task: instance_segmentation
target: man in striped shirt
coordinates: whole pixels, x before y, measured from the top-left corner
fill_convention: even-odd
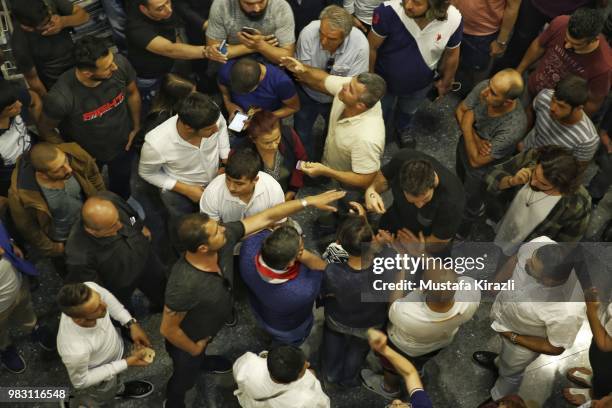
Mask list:
[[[557,145],[569,148],[575,157],[581,164],[585,168],[593,157],[599,145],[599,138],[595,126],[583,110],[585,104],[588,98],[588,85],[586,79],[573,75],[568,75],[557,84],[554,91],[550,89],[544,89],[536,97],[533,102],[533,107],[536,117],[534,126],[519,146],[520,150],[549,145]]]

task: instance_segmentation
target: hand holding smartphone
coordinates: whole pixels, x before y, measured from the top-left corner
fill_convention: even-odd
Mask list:
[[[222,54],[227,54],[227,40],[224,39],[219,46],[218,49]]]
[[[242,132],[244,129],[246,121],[249,119],[249,116],[240,111],[236,111],[234,116],[228,127],[231,130],[235,132]]]
[[[241,32],[246,33],[250,35],[256,35],[260,34],[260,31],[254,28],[246,26],[243,26],[241,30]]]

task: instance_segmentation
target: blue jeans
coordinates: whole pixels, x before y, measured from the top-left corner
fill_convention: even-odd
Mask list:
[[[127,46],[125,32],[127,21],[127,16],[122,4],[121,0],[101,0],[100,2],[102,6],[111,27],[112,36],[121,54],[127,54]]]
[[[315,153],[316,145],[312,135],[312,129],[317,118],[320,114],[325,120],[326,128],[329,121],[331,107],[331,103],[320,103],[316,101],[309,96],[298,86],[297,88],[301,106],[300,110],[294,114],[294,128],[300,137],[308,155],[309,160],[316,161],[321,157]]]
[[[347,333],[343,333],[330,329],[326,324],[324,328],[322,358],[322,374],[327,381],[348,387],[359,386],[360,384],[359,376],[360,370],[370,349],[367,340]],[[365,328],[361,331],[365,332]]]
[[[431,84],[408,95],[395,95],[387,93],[382,99],[381,103],[383,112],[383,117],[386,124],[391,124],[391,128],[387,130],[387,142],[391,141],[392,136],[394,131],[397,131],[398,135],[411,128],[414,115],[425,99],[427,94],[433,85]]]
[[[152,105],[152,102],[158,90],[161,83],[161,78],[154,78],[150,79],[146,78],[141,78],[137,77],[136,82],[141,98],[141,121],[145,119]]]
[[[464,34],[461,44],[461,57],[460,66],[465,69],[478,71],[483,70],[487,67],[491,58],[490,55],[490,45],[497,37],[499,33],[493,33],[493,34],[482,36],[477,36]]]

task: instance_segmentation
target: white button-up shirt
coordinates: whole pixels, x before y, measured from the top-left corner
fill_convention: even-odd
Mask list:
[[[226,175],[222,174],[216,177],[206,188],[200,200],[200,211],[207,214],[213,219],[220,220],[225,223],[236,221],[259,213],[274,206],[285,202],[284,193],[281,186],[272,176],[260,171],[258,177],[252,197],[248,203],[243,202],[239,197],[232,196],[226,184]]]
[[[179,134],[177,128],[178,116],[174,116],[161,124],[146,135],[139,164],[139,173],[142,178],[151,184],[166,190],[172,190],[178,181],[188,184],[206,186],[217,174],[220,159],[227,159],[230,149],[227,125],[224,117],[220,114],[217,124],[220,130],[207,138],[202,138],[200,146],[195,146],[184,140]]]
[[[102,318],[98,319],[94,327],[83,327],[78,325],[68,316],[62,313],[57,338],[57,350],[68,372],[69,377],[74,387],[78,389],[86,388],[109,380],[121,372],[127,369],[127,361],[122,358],[124,347],[123,342],[111,320],[111,317],[123,325],[133,318],[122,304],[107,290],[93,282],[84,283],[98,293],[100,297],[107,305],[107,314]]]

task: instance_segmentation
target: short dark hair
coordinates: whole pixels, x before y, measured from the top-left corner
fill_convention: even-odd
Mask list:
[[[178,107],[183,100],[192,93],[195,85],[192,81],[172,73],[167,73],[162,79],[158,93],[156,94],[151,107],[151,112],[168,111],[172,116],[177,111]]]
[[[245,177],[250,180],[252,180],[256,178],[262,166],[261,159],[258,153],[254,150],[248,147],[246,148],[237,149],[228,159],[225,171],[225,174],[230,177],[237,180]]]
[[[46,18],[50,18],[50,13],[45,3],[41,0],[20,0],[11,2],[11,12],[14,17],[19,23],[29,27],[35,28],[42,24]]]
[[[337,232],[336,239],[345,251],[351,256],[361,256],[368,251],[373,239],[373,231],[366,218],[355,215],[350,215],[343,222]]]
[[[74,48],[74,55],[76,64],[75,64],[78,69],[84,69],[93,70],[97,69],[96,63],[98,59],[108,56],[111,51],[106,41],[102,40],[91,35],[87,35],[76,41]]]
[[[549,279],[556,282],[566,282],[572,271],[574,266],[569,257],[569,252],[566,247],[555,243],[542,246],[537,249],[534,254],[539,261],[542,262],[543,268],[541,277]]]
[[[12,105],[19,100],[19,96],[20,88],[18,84],[11,81],[5,80],[0,80],[0,112],[6,108]]]
[[[435,188],[435,172],[433,166],[429,161],[420,159],[412,159],[403,164],[400,170],[400,184],[403,191],[414,196],[419,196],[425,193],[429,190]]]
[[[231,68],[230,73],[230,90],[239,94],[245,94],[250,92],[257,86],[260,81],[261,72],[261,68],[259,63],[253,59],[249,58],[242,58],[235,63]]]
[[[543,174],[547,181],[550,183],[563,194],[572,194],[580,187],[582,179],[582,172],[579,167],[578,163],[571,150],[565,147],[557,146],[544,146],[537,148],[536,163],[542,165]]]
[[[179,246],[183,249],[193,253],[196,252],[201,245],[207,245],[209,238],[206,228],[206,224],[210,221],[210,217],[205,213],[192,213],[184,216],[179,220],[177,232]]]
[[[261,249],[261,255],[264,262],[270,267],[277,270],[282,270],[286,268],[290,262],[296,258],[299,252],[300,246],[300,236],[295,228],[291,226],[280,226],[274,230],[271,234],[264,239]]]
[[[54,144],[46,142],[42,142],[33,145],[30,151],[30,161],[32,166],[35,170],[40,172],[45,173],[50,169],[49,164],[57,158],[61,150]]]
[[[568,32],[571,37],[578,40],[586,39],[593,42],[602,31],[604,26],[604,20],[600,11],[595,9],[585,8],[578,8],[571,16],[568,23]]]
[[[208,96],[198,92],[195,92],[188,95],[178,106],[178,118],[181,122],[194,129],[198,130],[212,125],[219,120],[220,113],[220,109],[216,103]]]
[[[63,286],[58,293],[56,300],[61,312],[71,317],[80,317],[77,309],[91,298],[93,292],[90,287],[89,287],[83,283],[71,283]]]
[[[286,345],[270,350],[267,357],[267,367],[271,377],[274,381],[285,384],[288,384],[297,380],[304,368],[306,358],[303,352],[297,347]]]
[[[587,80],[576,75],[570,74],[559,81],[555,87],[554,94],[555,99],[567,103],[573,108],[585,105],[588,99],[589,93]]]

